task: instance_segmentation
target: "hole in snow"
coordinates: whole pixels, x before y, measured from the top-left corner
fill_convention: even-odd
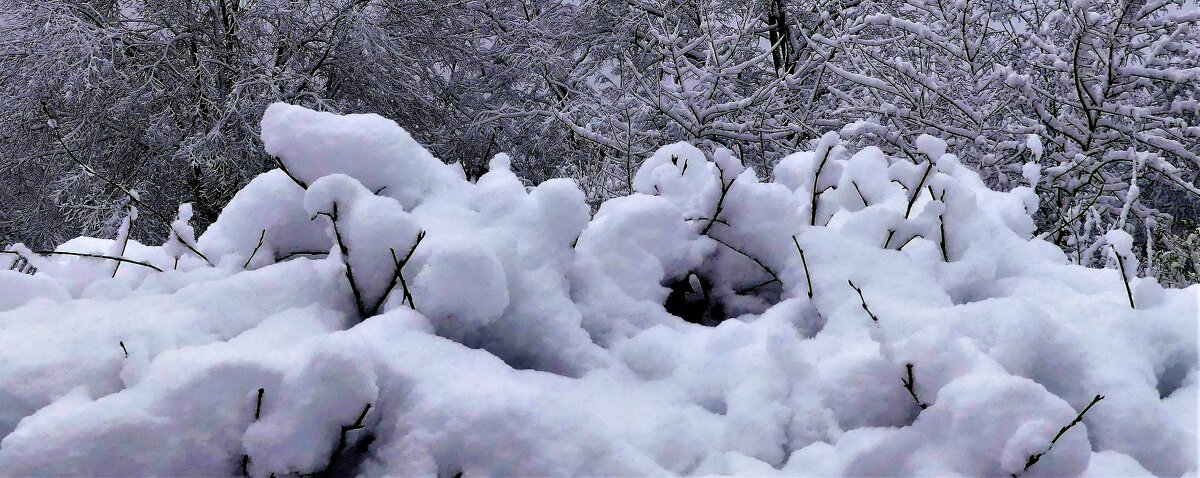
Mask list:
[[[1000,286],[997,281],[989,279],[960,284],[950,287],[947,291],[954,305],[961,305],[983,301],[996,298],[1008,297],[1012,293],[1008,288]]]
[[[572,364],[564,361],[551,359],[527,352],[501,340],[494,340],[484,341],[483,337],[475,336],[471,337],[443,336],[469,348],[484,351],[498,358],[513,370],[529,370],[547,373],[565,377],[578,378],[581,374]]]
[[[712,297],[712,286],[711,282],[695,273],[691,272],[681,279],[666,285],[671,291],[664,305],[667,312],[688,322],[708,326],[715,326],[728,318],[724,306]]]
[[[1169,396],[1181,387],[1191,368],[1195,363],[1195,359],[1189,360],[1189,357],[1176,356],[1167,362],[1162,371],[1158,374],[1157,381],[1157,389],[1159,393],[1160,399],[1165,398]]]
[[[728,406],[724,398],[725,397],[700,397],[695,401],[700,407],[713,414],[723,416],[727,414]]]

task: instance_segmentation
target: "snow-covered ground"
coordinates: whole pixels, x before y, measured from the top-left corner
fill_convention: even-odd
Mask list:
[[[831,132],[810,151],[787,156],[764,181],[724,149],[706,153],[684,143],[663,147],[636,173],[634,194],[606,201],[593,216],[576,184],[560,178],[529,188],[512,173],[503,154],[476,183],[466,180],[461,168],[439,162],[393,122],[371,115],[338,116],[277,103],[262,121],[264,145],[286,167],[260,175],[235,197],[204,235],[193,239],[185,206],[166,245],[78,237],[57,250],[120,256],[139,263],[65,255],[38,256],[16,246],[37,273],[0,272],[0,475],[283,475],[312,473],[415,476],[641,476],[680,475],[1195,476],[1197,468],[1197,302],[1199,287],[1168,289],[1124,271],[1137,270],[1126,233],[1109,233],[1110,269],[1070,266],[1059,249],[1032,236],[1037,198],[1028,187],[992,192],[932,136],[917,141],[926,157],[892,159],[873,147],[849,152]],[[1038,168],[1025,167],[1027,182],[1038,182]],[[1091,404],[1080,423],[1055,436]]]

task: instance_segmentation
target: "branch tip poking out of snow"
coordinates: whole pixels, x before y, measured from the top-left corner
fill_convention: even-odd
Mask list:
[[[375,115],[338,115],[277,103],[262,118],[262,142],[281,167],[250,180],[199,238],[189,224],[191,207],[181,207],[163,245],[140,244],[122,232],[116,240],[80,237],[45,252],[14,245],[0,256],[0,475],[103,475],[624,476],[697,475],[812,476],[1180,476],[1197,472],[1197,287],[1171,290],[1138,275],[1130,235],[1117,229],[1105,236],[1115,267],[1095,270],[1069,264],[1062,250],[1033,236],[1040,144],[1030,137],[1029,188],[993,192],[933,135],[914,138],[923,158],[895,158],[874,147],[853,150],[832,132],[780,161],[766,180],[727,150],[704,151],[688,143],[668,144],[650,156],[632,178],[632,194],[605,201],[593,212],[576,183],[562,178],[527,187],[514,173],[509,156],[497,154],[477,181],[438,160],[395,123]]]

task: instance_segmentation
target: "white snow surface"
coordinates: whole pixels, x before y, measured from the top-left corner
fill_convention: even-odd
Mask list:
[[[164,270],[126,263],[113,276],[113,260],[24,252],[37,274],[0,270],[0,475],[166,476],[326,474],[376,476],[632,476],[701,475],[806,476],[1195,476],[1197,469],[1197,286],[1166,290],[1153,281],[1126,274],[1137,306],[1131,309],[1121,270],[1073,267],[1056,247],[1033,237],[1029,190],[991,191],[935,137],[917,138],[922,158],[892,158],[874,147],[852,152],[832,133],[776,165],[769,181],[758,177],[727,150],[707,152],[683,143],[667,146],[646,161],[634,179],[635,194],[607,201],[593,214],[575,183],[561,179],[526,187],[500,155],[476,183],[434,158],[395,123],[374,115],[335,115],[277,103],[262,120],[262,141],[283,167],[252,180],[194,244],[215,266],[179,245],[192,240],[185,207],[164,246],[127,242],[123,256]],[[115,241],[78,237],[58,250],[110,254]],[[1109,233],[1113,253],[1130,257],[1128,233]],[[1104,397],[1052,445],[1053,437],[1098,395]],[[682,295],[690,307],[665,307]]]

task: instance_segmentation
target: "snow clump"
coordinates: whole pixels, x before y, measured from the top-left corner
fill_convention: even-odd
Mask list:
[[[832,132],[778,163],[766,178],[747,168],[728,150],[704,151],[686,143],[665,146],[645,161],[633,180],[635,193],[604,202],[593,214],[576,184],[561,178],[532,187],[522,183],[502,154],[476,182],[437,160],[397,124],[374,115],[334,115],[276,103],[262,120],[262,142],[282,166],[251,181],[198,239],[187,222],[191,208],[181,208],[167,245],[78,237],[57,251],[118,256],[137,263],[64,254],[41,255],[15,244],[0,259],[0,351],[0,475],[245,475],[259,477],[320,473],[372,476],[659,476],[663,475],[1194,476],[1197,471],[1197,296],[1200,286],[1169,290],[1136,275],[1129,233],[1107,234],[1113,265],[1105,270],[1069,265],[1062,251],[1033,236],[1037,197],[1026,186],[1007,193],[990,190],[935,137],[916,138],[920,158],[895,158],[872,146],[853,152]],[[1040,172],[1031,165],[1025,178],[1035,186]]]

